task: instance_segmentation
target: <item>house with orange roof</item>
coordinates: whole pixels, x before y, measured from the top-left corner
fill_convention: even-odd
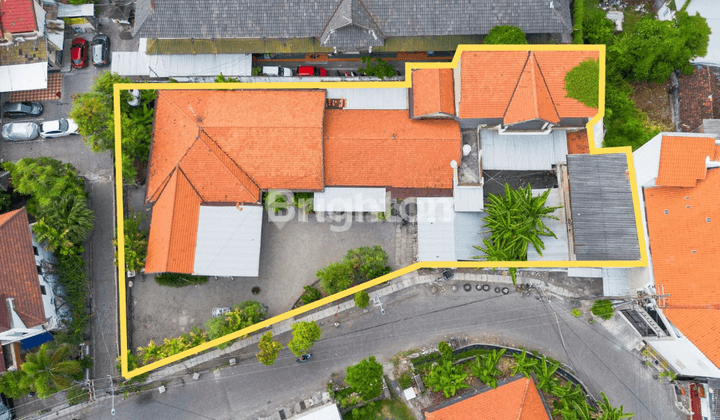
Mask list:
[[[610,174],[619,203],[630,198],[630,184],[625,175],[628,162],[615,162],[613,172],[603,171],[600,157],[568,158],[569,138],[587,138],[584,126],[597,111],[565,96],[564,74],[585,59],[597,59],[597,51],[464,51],[457,68],[414,70],[410,88],[338,88],[330,84],[327,89],[268,89],[221,91],[180,90],[160,91],[156,104],[145,200],[153,206],[145,272],[152,273],[172,272],[203,275],[258,277],[262,234],[264,194],[273,191],[312,193],[315,212],[385,212],[392,200],[415,199],[418,210],[418,258],[422,260],[471,260],[475,254],[472,245],[480,245],[485,193],[483,171],[487,169],[546,171],[558,179],[552,199],[569,210],[573,194],[562,194],[559,188],[568,173],[578,179]],[[585,253],[577,252],[567,226],[570,212],[562,212],[557,249],[545,258],[560,260],[581,259],[636,259],[635,253],[592,252],[594,244],[614,242],[594,239],[611,236],[588,224],[590,234],[576,241]],[[575,200],[587,209],[598,209],[610,198],[597,191]],[[616,229],[635,231],[634,216],[616,219]]]
[[[714,267],[720,259],[720,252],[717,239],[720,232],[720,187],[720,141],[715,134],[661,133],[633,153],[640,195],[641,213],[649,260],[649,266],[624,270],[630,294],[643,293],[646,297],[641,304],[622,305],[619,309],[637,333],[633,343],[642,341],[651,347],[663,362],[681,378],[699,380],[709,395],[708,382],[716,384],[711,388],[720,389],[720,326],[720,275]],[[703,411],[703,416],[710,418],[708,405]]]
[[[58,280],[52,269],[56,259],[35,240],[25,208],[0,214],[0,282],[0,342],[2,346],[0,352],[0,373],[8,369],[17,369],[21,362],[20,356],[21,351],[36,347],[46,341],[53,340],[48,332],[60,326],[59,311],[54,304],[62,304],[55,294],[58,287]]]
[[[533,379],[519,375],[494,389],[488,388],[479,392],[454,397],[436,406],[425,409],[425,420],[473,420],[481,418],[488,420],[550,420],[552,417],[549,409],[537,388]]]

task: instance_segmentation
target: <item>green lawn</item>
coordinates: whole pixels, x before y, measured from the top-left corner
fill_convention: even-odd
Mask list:
[[[373,420],[377,419],[400,420],[415,420],[411,412],[403,403],[395,399],[391,400],[383,400],[376,402],[370,407],[366,406],[364,413],[354,416],[352,411],[349,412],[343,415],[343,420]]]

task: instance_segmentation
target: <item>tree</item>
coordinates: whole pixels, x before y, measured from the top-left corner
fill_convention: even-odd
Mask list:
[[[566,73],[565,79],[565,87],[567,96],[575,99],[587,106],[593,108],[598,108],[599,104],[599,62],[595,59],[587,59],[582,62]]]
[[[128,217],[124,219],[124,250],[126,270],[137,271],[144,267],[147,254],[147,250],[149,237],[149,232],[141,227],[145,217],[141,212],[131,212]],[[117,239],[113,239],[113,243],[116,249],[116,255],[115,262],[117,265]]]
[[[511,372],[512,375],[519,373],[523,374],[526,378],[530,378],[530,373],[534,371],[538,364],[538,360],[534,358],[527,357],[527,353],[524,348],[521,354],[514,354],[513,357],[516,363]]]
[[[0,393],[11,399],[18,399],[28,395],[31,391],[27,384],[26,373],[22,370],[16,370],[14,371],[8,371],[0,375]]]
[[[614,314],[614,309],[611,300],[596,300],[593,304],[591,308],[591,312],[592,314],[601,318],[604,320],[608,320],[612,318]]]
[[[470,366],[474,376],[491,388],[497,388],[497,379],[502,373],[496,366],[503,354],[505,353],[506,349],[503,349],[499,351],[495,350],[491,353],[485,355],[482,359],[478,356],[476,356],[475,361]]]
[[[303,286],[304,291],[301,296],[301,300],[303,304],[308,304],[318,300],[322,299],[321,292],[315,288],[311,286]]]
[[[283,348],[282,344],[276,341],[272,340],[273,335],[272,332],[266,332],[261,338],[258,345],[260,352],[255,355],[261,363],[268,366],[273,365],[278,355],[279,351]]]
[[[82,135],[85,142],[94,152],[99,152],[107,150],[112,150],[114,145],[114,122],[113,118],[112,105],[105,94],[94,91],[90,91],[81,95],[74,100],[73,105],[69,115],[78,125],[78,132]]]
[[[459,389],[469,388],[470,386],[464,382],[468,375],[467,371],[462,373],[457,365],[453,365],[451,361],[447,360],[433,367],[430,373],[426,376],[425,381],[426,386],[434,391],[442,391],[445,397],[448,398],[454,396]]]
[[[586,8],[583,20],[583,39],[585,44],[604,44],[609,45],[612,43],[615,32],[615,23],[607,18],[607,13],[596,5],[587,9]]]
[[[558,378],[554,376],[559,366],[559,362],[554,361],[548,362],[547,358],[543,356],[542,360],[539,364],[535,371],[538,389],[550,393],[554,387],[558,384]]]
[[[316,275],[320,280],[321,287],[329,295],[337,293],[350,287],[353,285],[353,271],[350,265],[344,261],[342,262],[332,262],[326,267],[318,271]]]
[[[52,204],[54,200],[62,196],[73,195],[88,197],[84,190],[84,181],[78,177],[76,169],[70,163],[63,163],[55,159],[47,157],[38,158],[24,158],[15,163],[11,162],[4,162],[4,168],[10,172],[11,180],[16,192],[32,196],[26,205],[29,213],[38,217],[43,215],[43,210]]]
[[[353,276],[355,284],[357,284],[380,277],[390,272],[391,268],[387,265],[388,259],[387,254],[379,244],[372,247],[360,247],[349,250],[344,259],[349,263],[353,270]]]
[[[361,308],[365,308],[369,305],[369,301],[370,299],[368,293],[363,290],[356,293],[355,292],[354,299],[355,303],[357,307]]]
[[[685,12],[678,12],[673,21],[664,21],[656,20],[652,17],[644,17],[636,25],[633,30],[622,37],[608,50],[609,71],[631,81],[648,81],[659,83],[665,82],[673,71],[678,70],[690,75],[693,71],[693,66],[690,61],[697,57],[706,55],[709,38],[710,30],[705,19],[698,15],[690,16]]]
[[[377,363],[374,356],[370,356],[367,360],[363,359],[360,363],[346,368],[346,376],[345,380],[351,387],[353,391],[357,392],[361,399],[368,400],[379,396],[383,388],[383,380],[382,382],[383,369],[381,364]]]
[[[287,346],[292,351],[295,356],[299,357],[307,352],[321,336],[321,328],[314,322],[310,322],[303,321],[292,324],[292,333],[293,337]]]
[[[498,45],[505,44],[513,44],[522,45],[527,44],[526,36],[519,27],[502,25],[493,27],[483,41],[484,44],[494,44]]]
[[[374,76],[383,79],[394,76],[398,73],[388,62],[381,58],[373,58],[369,56],[363,56],[361,61],[365,66],[358,69],[360,73],[366,76]]]
[[[67,240],[73,244],[80,244],[85,241],[94,227],[94,212],[87,207],[87,202],[84,195],[63,195],[43,209],[39,217],[48,225],[56,229],[62,229],[63,235]]]
[[[37,392],[38,397],[43,399],[48,398],[52,393],[63,390],[70,386],[74,376],[82,371],[79,360],[65,360],[69,353],[69,346],[63,344],[52,353],[47,343],[40,346],[39,350],[35,353],[29,353],[26,357],[26,361],[21,367],[26,376],[25,380],[30,389]]]
[[[485,225],[491,232],[490,238],[483,240],[484,247],[473,246],[486,255],[473,257],[490,261],[527,261],[527,249],[530,243],[541,256],[544,245],[539,236],[557,236],[543,222],[544,218],[558,219],[550,213],[563,206],[549,207],[545,206],[550,190],[546,190],[543,194],[533,197],[530,184],[525,188],[512,189],[506,182],[504,195],[490,194],[488,198],[489,203],[485,208],[487,215],[484,219]],[[513,282],[516,283],[516,268],[511,268],[510,272]]]

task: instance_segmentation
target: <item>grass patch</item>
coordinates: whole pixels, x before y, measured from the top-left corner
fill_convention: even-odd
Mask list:
[[[412,373],[408,371],[406,371],[399,377],[398,377],[397,381],[401,389],[406,389],[412,387]]]

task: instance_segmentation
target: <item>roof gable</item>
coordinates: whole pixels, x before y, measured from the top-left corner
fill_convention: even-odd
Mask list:
[[[662,137],[658,176],[656,180],[656,186],[681,187],[694,187],[698,181],[704,179],[706,175],[706,158],[715,161],[720,160],[720,150],[716,147],[714,137],[666,136]]]
[[[0,215],[0,244],[2,248],[0,255],[0,294],[8,298],[14,298],[13,303],[16,311],[27,328],[43,324],[46,320],[41,294],[28,218],[25,208],[17,210]],[[0,305],[7,305],[4,298]]]
[[[384,38],[380,30],[360,0],[341,0],[335,12],[321,35],[321,44],[325,46],[332,46],[338,48],[366,48],[372,46],[380,46],[384,44]]]
[[[504,124],[508,125],[538,119],[553,123],[559,123],[559,117],[541,70],[532,51],[528,56],[524,67],[508,105],[507,109],[503,117]]]
[[[449,68],[444,69],[431,69],[413,70],[412,77],[412,116],[417,117],[430,114],[442,113],[451,115],[455,115],[454,85],[453,70]]]

